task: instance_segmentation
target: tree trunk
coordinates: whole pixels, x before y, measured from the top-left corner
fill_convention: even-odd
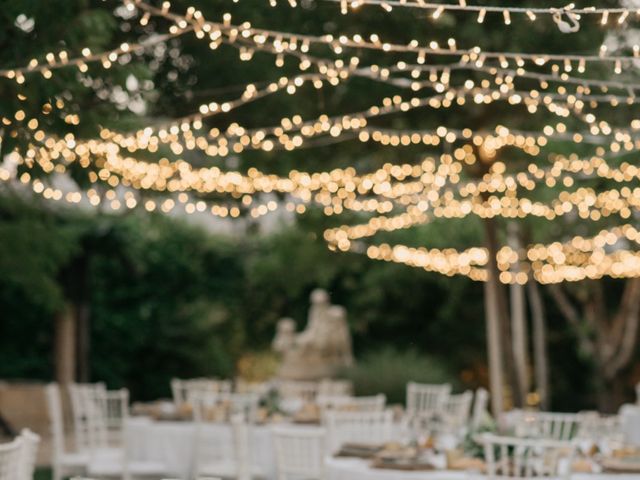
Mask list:
[[[535,380],[540,402],[540,406],[542,410],[548,410],[550,405],[549,377],[548,370],[548,354],[547,347],[546,318],[543,300],[537,282],[531,277],[528,283],[528,290],[532,315],[535,375]]]
[[[90,310],[88,304],[80,304],[75,306],[75,314],[77,321],[77,377],[79,381],[85,383],[90,382],[91,378],[90,365],[90,328]]]
[[[57,314],[55,320],[55,346],[54,357],[55,379],[59,384],[64,385],[75,381],[76,369],[76,319],[73,308],[67,304],[62,311]]]
[[[495,233],[495,225],[491,225],[488,218],[484,222],[489,261],[487,268],[488,278],[484,285],[484,295],[489,374],[491,397],[491,407],[493,415],[497,418],[504,411],[504,401],[503,388],[504,383],[503,372],[503,351],[499,305],[499,280],[496,274],[497,270],[496,262],[497,244]]]
[[[516,386],[518,391],[516,396],[523,404],[530,389],[529,372],[529,359],[527,326],[525,293],[524,286],[513,282],[509,287],[511,306],[512,345],[514,360],[514,367],[516,379]],[[512,222],[508,226],[508,242],[510,247],[518,253],[521,249],[521,244],[517,224]],[[521,272],[520,262],[516,262],[512,273],[516,274]]]

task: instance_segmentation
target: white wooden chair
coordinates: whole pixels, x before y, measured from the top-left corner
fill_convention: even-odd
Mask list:
[[[587,444],[592,445],[599,441],[612,441],[618,443],[624,443],[624,434],[622,426],[622,418],[618,415],[609,415],[605,416],[595,412],[590,412],[583,414],[582,420],[579,425],[575,438],[582,444]]]
[[[561,442],[550,440],[526,439],[511,437],[502,437],[489,434],[480,435],[477,439],[483,446],[487,472],[486,478],[503,480],[516,479],[546,478],[553,479],[569,478],[575,450],[574,446],[569,442]]]
[[[258,396],[251,394],[236,394],[224,395],[210,392],[191,395],[191,400],[194,411],[194,417],[196,421],[195,447],[193,471],[195,476],[245,480],[266,477],[266,473],[253,462],[253,454],[251,446],[252,420],[256,419],[253,411],[257,408]],[[226,417],[211,415],[209,409],[219,407],[221,398],[226,400],[232,397],[235,399],[237,412],[231,414],[231,424],[225,423]],[[232,442],[225,441],[216,436],[207,435],[208,426],[217,424],[218,428],[231,427]],[[234,409],[233,403],[231,409],[232,413]]]
[[[450,395],[447,399],[444,405],[444,418],[443,427],[453,433],[460,434],[464,434],[467,429],[470,416],[473,398],[473,394],[470,390],[463,393],[455,395]]]
[[[383,444],[393,440],[393,413],[390,409],[385,411],[326,411],[325,421],[327,430],[327,441],[329,452],[334,453],[338,452],[342,446],[346,443]]]
[[[33,480],[35,470],[38,448],[40,444],[41,440],[40,436],[28,429],[23,429],[20,434],[19,438],[21,442],[21,446],[20,457],[17,480]]]
[[[277,480],[325,480],[324,462],[326,451],[326,445],[325,430],[317,428],[295,428],[282,426],[273,428],[274,442],[276,456]]]
[[[89,391],[102,392],[106,391],[106,387],[103,383],[86,384],[71,383],[67,387],[71,403],[71,407],[75,444],[75,450],[78,452],[88,452],[92,447],[91,443],[95,441],[95,438],[90,438],[90,431],[89,420],[87,410],[86,399]]]
[[[562,441],[569,441],[575,437],[579,429],[581,424],[586,418],[584,414],[545,412],[532,412],[522,411],[516,416],[515,423],[515,436],[521,437]]]
[[[8,443],[0,444],[0,480],[14,480],[19,479],[23,440],[19,437]]]
[[[51,463],[53,476],[53,480],[61,480],[64,476],[81,474],[85,473],[89,458],[88,450],[83,452],[68,452],[66,446],[65,439],[64,416],[62,405],[62,400],[60,388],[57,383],[51,383],[46,386],[45,390],[50,421],[52,458]]]
[[[472,431],[478,430],[490,416],[488,411],[489,393],[486,389],[481,387],[476,389],[474,397],[473,408],[470,427]]]
[[[135,478],[162,477],[166,471],[166,467],[162,462],[148,461],[140,461],[129,458],[129,452],[124,437],[124,430],[128,415],[128,401],[129,395],[127,390],[108,391],[104,388],[94,388],[90,386],[77,386],[75,394],[78,398],[79,407],[86,422],[86,430],[89,446],[89,459],[86,470],[88,475],[100,478],[120,478],[127,480]],[[111,442],[116,438],[117,447]]]
[[[412,382],[407,383],[407,413],[410,418],[415,417],[422,417],[444,412],[443,411],[446,403],[451,391],[451,386],[448,384],[435,385],[437,384],[423,384]]]
[[[371,412],[380,411],[384,410],[386,402],[386,396],[383,394],[368,396],[362,396],[356,397],[345,395],[323,395],[319,394],[316,399],[316,403],[323,413],[332,410],[366,411]]]

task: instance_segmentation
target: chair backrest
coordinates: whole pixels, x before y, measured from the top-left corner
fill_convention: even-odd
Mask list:
[[[118,389],[120,390],[107,391],[101,392],[102,399],[98,400],[102,405],[109,437],[108,438],[109,444],[113,446],[120,446],[124,444],[124,435],[125,425],[129,415],[129,391],[126,389]]]
[[[2,444],[0,444],[0,480],[15,480],[19,477],[20,471],[21,455],[23,443],[23,439],[20,436],[11,442]]]
[[[41,440],[39,435],[27,429],[23,429],[20,435],[22,442],[17,480],[33,480],[38,449]]]
[[[321,480],[324,478],[325,430],[317,428],[307,428],[275,427],[273,430],[278,480],[300,479],[311,480]]]
[[[327,442],[330,453],[336,453],[345,443],[357,443],[373,445],[378,444],[382,444],[393,440],[393,413],[390,409],[385,411],[327,411],[325,417],[325,421],[327,429]]]
[[[451,385],[447,384],[423,384],[412,382],[407,383],[407,413],[410,417],[417,416],[428,415],[442,411],[451,392]]]
[[[575,449],[570,442],[561,442],[549,440],[529,439],[496,436],[491,434],[480,435],[478,441],[483,445],[488,479],[501,479],[562,478],[568,478],[570,471]],[[562,459],[566,460],[563,465]]]
[[[445,419],[446,425],[451,428],[460,428],[467,427],[469,420],[473,398],[473,394],[470,390],[463,393],[455,395],[450,395],[447,399],[444,405]]]
[[[86,450],[93,451],[106,448],[110,446],[120,446],[123,442],[124,425],[129,415],[129,394],[127,389],[108,391],[103,384],[74,384],[69,387],[74,415],[75,432],[81,436],[79,443],[79,450]]]
[[[476,389],[474,398],[473,407],[473,411],[471,421],[471,429],[476,430],[483,424],[485,420],[489,415],[488,411],[489,393],[486,389],[481,387]]]
[[[50,423],[50,431],[52,446],[53,460],[55,464],[55,460],[65,453],[64,417],[60,389],[57,383],[50,383],[45,388],[45,392]]]
[[[386,396],[383,394],[355,397],[347,395],[325,395],[319,394],[316,399],[316,403],[323,413],[330,410],[370,411],[380,411],[384,410],[386,402]]]
[[[236,474],[233,476],[241,480],[249,480],[251,476],[252,454],[250,446],[250,434],[255,417],[259,398],[257,394],[227,394],[202,391],[198,393],[192,393],[189,400],[193,408],[194,418],[196,422],[195,438],[194,469],[196,475],[200,474],[202,463],[233,462]],[[225,429],[231,427],[231,439],[226,439],[220,435],[220,429]]]
[[[576,433],[575,438],[582,440],[589,440],[594,441],[607,439],[617,441],[622,443],[624,440],[624,434],[622,426],[622,418],[618,415],[601,415],[596,412],[586,412],[583,416]]]
[[[97,446],[100,441],[96,429],[99,425],[97,420],[90,417],[98,411],[95,405],[92,405],[90,399],[99,392],[106,392],[106,386],[102,383],[84,384],[72,383],[68,385],[68,390],[71,402],[71,405],[76,451],[87,451]],[[104,441],[106,444],[107,438],[105,425],[104,434]]]
[[[522,411],[517,415],[515,423],[515,433],[517,437],[522,437],[563,441],[567,441],[573,439],[578,432],[581,423],[585,418],[584,414],[545,412],[530,412]]]

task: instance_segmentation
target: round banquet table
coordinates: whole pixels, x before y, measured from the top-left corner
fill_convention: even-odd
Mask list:
[[[326,469],[326,479],[331,480],[464,480],[485,479],[485,476],[475,472],[438,470],[426,471],[402,471],[386,469],[377,469],[369,466],[368,460],[352,458],[327,458],[325,463]],[[599,474],[573,473],[570,480],[638,480],[640,476],[636,474]]]
[[[195,422],[165,421],[155,421],[148,418],[132,417],[127,422],[124,439],[127,450],[128,460],[141,461],[155,461],[162,462],[167,468],[166,474],[181,478],[189,478],[194,460],[196,440],[196,426]],[[251,429],[250,437],[252,461],[272,479],[276,477],[275,457],[270,426],[256,426]],[[206,452],[207,446],[207,441],[213,441],[229,449],[228,458],[233,457],[233,439],[231,426],[227,424],[208,424],[203,427],[201,451]]]

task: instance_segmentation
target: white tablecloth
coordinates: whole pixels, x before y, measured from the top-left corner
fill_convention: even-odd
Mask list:
[[[327,458],[326,463],[326,479],[331,480],[464,480],[485,479],[483,475],[460,471],[401,471],[382,469],[376,469],[369,466],[366,460],[350,458]],[[571,474],[571,480],[638,480],[640,476],[636,474]]]
[[[195,453],[196,425],[191,422],[175,422],[165,421],[159,422],[143,418],[133,418],[128,421],[125,433],[125,441],[127,446],[129,460],[152,461],[160,461],[168,468],[167,475],[183,478],[190,478]],[[437,471],[415,472],[399,471],[371,468],[366,460],[348,458],[326,458],[327,480],[467,480],[480,475],[472,475],[468,472],[454,471]],[[256,426],[251,428],[251,451],[253,463],[267,474],[267,480],[276,479],[275,454],[273,446],[271,426]],[[206,441],[215,441],[226,446],[229,450],[229,459],[233,455],[232,450],[233,446],[231,425],[210,424],[205,426],[202,435],[204,443],[201,447],[206,454]],[[573,474],[571,480],[640,480],[640,475]]]
[[[196,436],[196,424],[191,422],[177,422],[165,421],[159,422],[144,418],[132,418],[127,423],[125,431],[125,441],[129,460],[140,461],[160,461],[168,468],[167,474],[182,478],[189,478],[194,461]],[[266,426],[256,426],[251,429],[251,446],[252,461],[268,474],[268,478],[275,478],[275,456],[270,427]],[[206,453],[207,441],[215,441],[229,449],[228,458],[232,458],[233,440],[231,426],[222,424],[208,424],[203,428],[202,435],[203,442],[202,451]]]
[[[621,423],[623,431],[625,435],[626,441],[636,446],[640,446],[640,406],[638,405],[627,404],[622,406],[619,413],[621,418]]]

